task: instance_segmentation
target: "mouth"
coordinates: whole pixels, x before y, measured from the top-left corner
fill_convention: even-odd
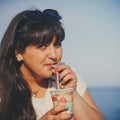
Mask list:
[[[56,64],[46,64],[46,66],[50,69],[54,69],[56,66]]]

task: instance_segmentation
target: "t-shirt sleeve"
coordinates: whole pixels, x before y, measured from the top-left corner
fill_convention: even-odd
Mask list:
[[[77,85],[76,90],[80,95],[81,97],[83,95],[87,88],[87,84],[85,82],[82,78],[73,67],[73,66],[70,67],[73,69],[77,76]]]
[[[84,93],[87,87],[87,86],[85,82],[84,80],[83,82],[83,80],[76,72],[77,76],[77,86],[76,91],[82,96]]]

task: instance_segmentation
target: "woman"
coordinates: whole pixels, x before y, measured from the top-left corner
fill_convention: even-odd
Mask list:
[[[0,104],[0,119],[3,120],[47,120],[69,120],[72,118],[71,114],[66,113],[65,115],[61,113],[66,110],[65,106],[60,106],[53,107],[51,98],[50,94],[50,90],[55,89],[55,84],[54,77],[56,70],[59,74],[60,80],[60,88],[74,88],[74,97],[73,101],[74,109],[74,117],[78,120],[84,120],[88,119],[95,120],[104,120],[103,116],[95,104],[90,95],[86,87],[86,84],[81,80],[80,80],[76,74],[69,65],[60,65],[61,60],[62,56],[62,42],[65,36],[64,30],[60,21],[61,17],[56,10],[48,9],[43,11],[37,10],[27,10],[20,13],[14,17],[9,26],[1,42],[0,49],[0,99],[1,97]],[[56,66],[55,68],[52,66]]]

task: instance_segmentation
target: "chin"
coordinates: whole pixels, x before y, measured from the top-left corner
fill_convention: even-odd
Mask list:
[[[51,78],[53,73],[52,72],[47,74],[46,75],[47,78]]]

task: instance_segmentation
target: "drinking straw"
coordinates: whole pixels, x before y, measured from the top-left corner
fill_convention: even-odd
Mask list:
[[[57,70],[55,70],[56,78],[55,78],[57,89],[60,89],[59,76],[59,72],[58,74]],[[56,66],[56,65],[51,66],[55,69],[57,69]],[[63,62],[61,62],[60,65],[65,65],[65,63]]]
[[[55,75],[55,79],[56,85],[57,88],[55,89],[60,89],[59,78],[59,73],[54,69],[56,69],[56,65],[51,66],[53,67]]]
[[[57,89],[60,89],[59,78],[59,74],[56,70],[56,81]]]

